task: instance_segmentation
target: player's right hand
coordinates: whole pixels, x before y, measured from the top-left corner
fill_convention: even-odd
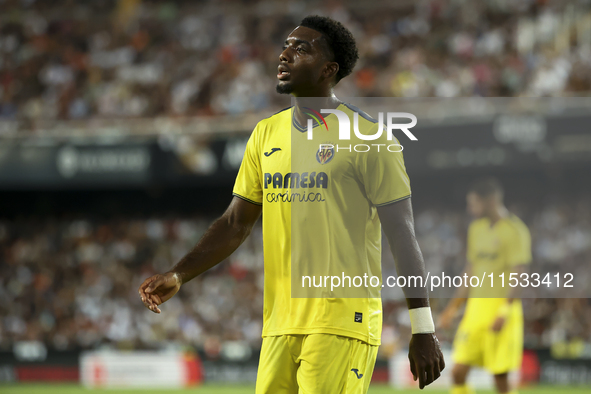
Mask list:
[[[162,313],[158,306],[170,299],[178,292],[182,284],[180,276],[176,273],[170,272],[163,274],[157,274],[145,280],[139,288],[139,294],[144,305],[149,309],[155,313]]]
[[[451,326],[455,316],[456,312],[456,311],[450,308],[447,308],[439,315],[437,323],[437,327],[443,329],[449,329]]]

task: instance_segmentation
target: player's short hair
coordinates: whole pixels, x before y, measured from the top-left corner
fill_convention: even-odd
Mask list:
[[[326,41],[332,53],[334,61],[339,64],[339,69],[336,75],[336,80],[337,84],[343,78],[350,75],[359,57],[355,40],[351,32],[341,23],[328,17],[315,15],[305,17],[300,24],[301,26],[313,29],[321,33]]]
[[[468,191],[474,193],[480,197],[485,198],[496,195],[503,199],[504,191],[502,185],[496,178],[491,177],[478,180],[471,185]]]

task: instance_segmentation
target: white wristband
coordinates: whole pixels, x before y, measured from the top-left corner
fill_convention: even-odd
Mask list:
[[[435,328],[431,312],[430,307],[419,307],[421,308],[409,309],[412,330],[412,334],[435,333]]]

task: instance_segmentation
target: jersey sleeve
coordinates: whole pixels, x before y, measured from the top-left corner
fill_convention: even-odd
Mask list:
[[[511,267],[530,263],[532,259],[531,246],[531,235],[526,225],[520,224],[513,229],[506,240],[506,261],[508,266]]]
[[[238,174],[236,178],[233,190],[233,195],[254,204],[262,205],[263,197],[261,182],[261,171],[260,154],[257,141],[257,134],[258,124],[247,142],[246,148]]]
[[[393,144],[399,144],[395,138],[389,142],[385,137],[384,131],[383,138],[372,142],[366,141],[365,143],[370,144],[371,149],[367,152],[358,152],[360,177],[367,197],[374,206],[382,206],[402,200],[411,196],[411,191],[409,178],[406,171],[402,151],[396,152],[400,147]],[[371,134],[374,134],[379,124],[376,123],[372,130]],[[387,150],[388,145],[394,145],[390,148],[392,151]],[[373,146],[378,144],[381,146]]]

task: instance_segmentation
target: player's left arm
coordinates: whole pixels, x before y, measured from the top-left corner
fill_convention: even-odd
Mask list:
[[[505,304],[503,304],[499,310],[491,328],[495,332],[500,332],[504,326],[506,322],[510,312],[513,301],[520,298],[521,293],[521,289],[518,285],[510,288]],[[510,270],[509,274],[515,274],[519,278],[521,274],[526,272],[529,267],[525,264],[520,264],[522,265],[513,266]]]
[[[517,278],[521,278],[523,273],[527,272],[532,258],[531,249],[531,237],[528,229],[523,224],[515,227],[512,232],[508,234],[505,240],[504,251],[506,263],[508,267],[508,271],[510,276],[514,274]],[[509,316],[514,300],[520,299],[522,289],[521,286],[510,287],[507,297],[506,303],[502,305],[491,328],[493,331],[498,332],[503,328]]]
[[[400,201],[377,207],[378,214],[385,234],[388,240],[395,260],[397,274],[408,278],[412,276],[426,278],[426,273],[424,260],[415,235],[411,201],[410,197]],[[413,333],[409,348],[409,361],[414,378],[419,380],[419,385],[421,389],[438,378],[445,365],[439,342],[434,332],[430,333]],[[407,303],[412,318],[412,311],[421,308],[429,308],[428,292],[426,287],[418,286],[412,289],[404,288]]]

